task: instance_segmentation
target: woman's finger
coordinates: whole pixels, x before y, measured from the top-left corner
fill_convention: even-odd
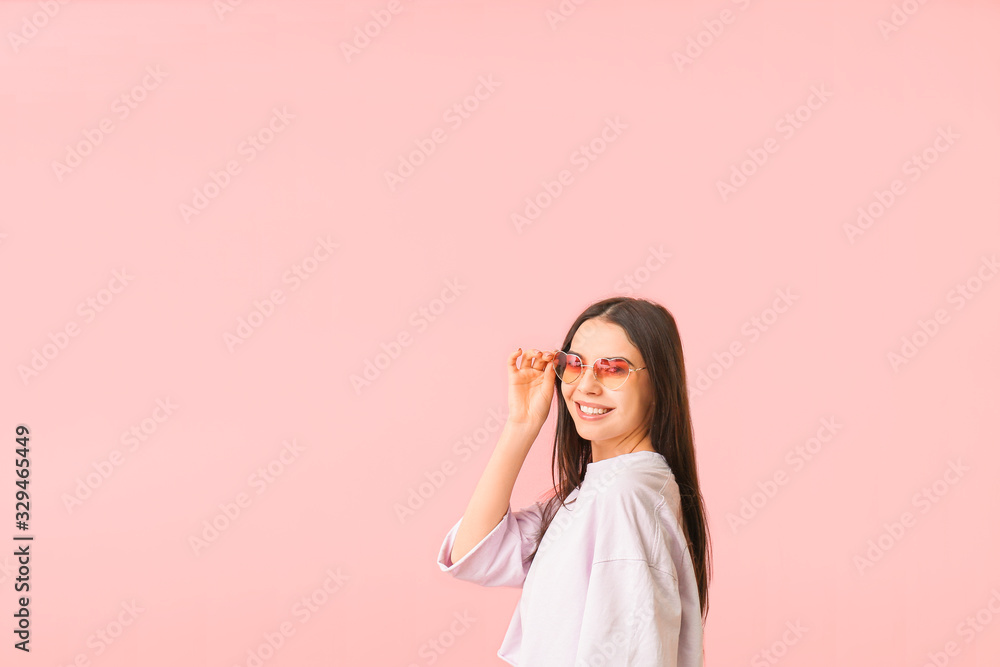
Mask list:
[[[517,364],[517,360],[520,355],[522,351],[519,346],[508,358],[508,369],[514,372],[518,371]]]

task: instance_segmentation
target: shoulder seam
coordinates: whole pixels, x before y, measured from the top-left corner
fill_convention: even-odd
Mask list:
[[[661,552],[656,555],[662,559],[662,554],[664,538],[661,525],[660,516],[660,512],[666,502],[664,491],[667,485],[673,477],[672,471],[670,471],[667,476],[658,492],[660,499],[654,510],[654,516],[656,528],[656,540],[657,550]]]

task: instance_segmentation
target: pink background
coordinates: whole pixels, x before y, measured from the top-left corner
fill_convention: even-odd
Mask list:
[[[633,293],[663,302],[681,327],[690,381],[707,374],[691,409],[715,552],[705,656],[708,665],[784,664],[869,665],[996,665],[1000,651],[1000,569],[997,397],[1000,282],[986,261],[1000,254],[1000,7],[991,2],[586,2],[550,26],[558,2],[243,2],[220,16],[212,3],[86,3],[0,4],[0,150],[3,355],[0,596],[3,665],[250,665],[268,634],[293,629],[263,665],[501,665],[496,653],[521,591],[477,587],[443,575],[434,561],[445,532],[460,518],[496,439],[506,405],[505,357],[517,346],[554,348],[585,305],[612,294]],[[31,427],[31,654],[13,650],[14,428]],[[526,506],[550,484],[551,418],[518,479],[512,504]],[[511,220],[565,171],[568,183],[520,230]],[[852,242],[844,228],[880,198],[891,205]],[[744,182],[724,199],[717,186],[755,154]],[[419,165],[393,190],[385,178],[412,152]],[[374,37],[348,59],[341,48],[368,25]],[[196,551],[189,542],[213,520],[223,529]],[[828,439],[805,461],[794,454],[819,433]],[[906,338],[919,346],[907,363],[892,365]],[[359,391],[351,383],[370,363],[382,366]],[[231,349],[241,318],[260,325]],[[798,297],[773,319],[779,289]],[[182,215],[208,185],[203,211]],[[832,437],[820,429],[825,418],[841,425]]]

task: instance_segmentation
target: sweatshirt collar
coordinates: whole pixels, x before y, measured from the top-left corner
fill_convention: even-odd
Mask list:
[[[615,456],[610,458],[588,463],[586,469],[585,481],[595,474],[600,475],[613,474],[623,469],[644,466],[667,467],[666,458],[658,452],[645,450],[640,450]]]

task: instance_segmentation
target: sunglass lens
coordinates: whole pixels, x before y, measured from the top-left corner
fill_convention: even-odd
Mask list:
[[[595,373],[599,381],[606,387],[610,389],[615,389],[622,385],[628,377],[629,373],[629,368],[628,363],[620,359],[599,359],[595,364]]]
[[[563,352],[559,352],[556,359],[556,373],[562,382],[571,383],[579,378],[582,365],[580,358],[575,355],[568,355]]]

